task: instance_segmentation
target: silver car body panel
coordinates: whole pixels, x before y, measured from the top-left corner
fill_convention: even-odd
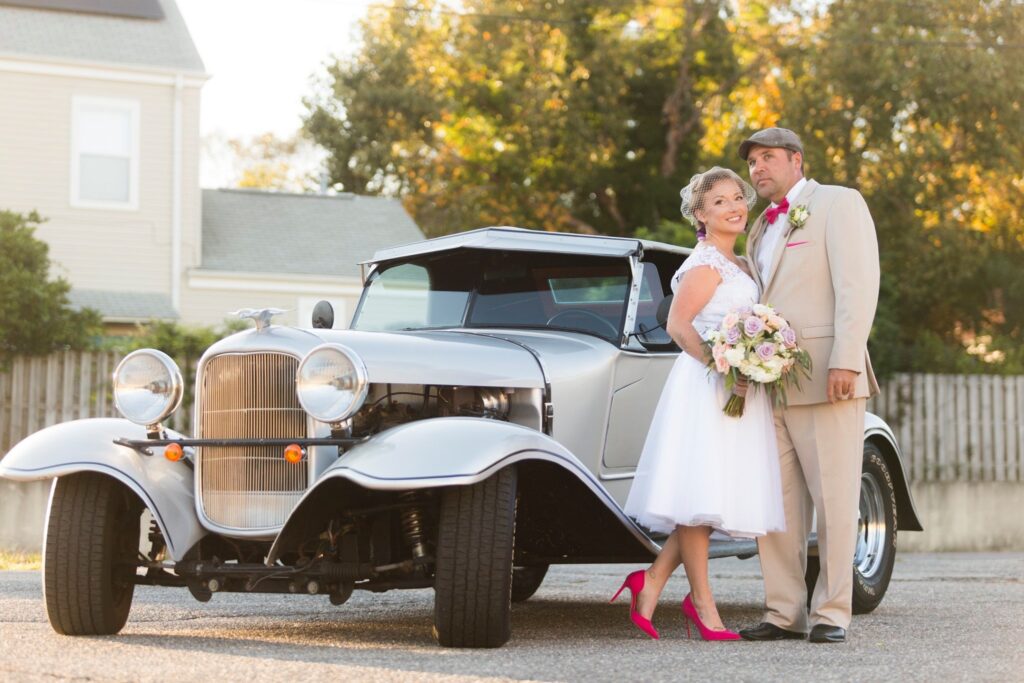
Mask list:
[[[213,345],[204,355],[204,360],[225,353],[243,353],[266,352],[289,353],[300,359],[315,346],[327,342],[341,343],[355,351],[364,363],[371,383],[449,384],[468,386],[523,388],[544,387],[543,376],[534,357],[528,352],[514,344],[489,336],[474,334],[466,330],[421,330],[405,332],[369,332],[353,330],[306,330],[272,325],[263,331],[249,330],[226,338]]]
[[[124,484],[137,494],[149,510],[164,536],[168,552],[174,560],[179,561],[207,533],[200,524],[194,507],[192,470],[183,462],[172,462],[163,457],[163,447],[152,447],[152,456],[143,455],[128,447],[115,444],[114,439],[142,440],[146,438],[146,429],[122,418],[92,418],[72,421],[52,426],[32,434],[14,446],[0,462],[0,476],[20,482],[63,476],[79,472],[92,471],[108,475]],[[167,438],[183,438],[180,434],[168,430]]]
[[[593,494],[632,534],[638,543],[655,555],[660,549],[636,524],[623,513],[619,505],[582,462],[557,441],[539,432],[511,423],[473,417],[445,417],[418,421],[392,428],[350,449],[324,472],[295,508],[292,519],[302,513],[304,503],[324,484],[339,477],[371,490],[402,491],[474,484],[487,478],[500,469],[522,461],[537,460],[554,463],[576,476]],[[280,540],[289,532],[287,521],[266,560],[271,565],[280,553]]]

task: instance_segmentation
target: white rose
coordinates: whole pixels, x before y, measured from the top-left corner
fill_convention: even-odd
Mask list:
[[[762,317],[772,315],[774,312],[772,308],[766,305],[758,303],[753,305],[753,313],[757,315]]]
[[[738,367],[744,361],[744,351],[739,348],[733,348],[726,351],[724,355],[727,362],[733,367]]]

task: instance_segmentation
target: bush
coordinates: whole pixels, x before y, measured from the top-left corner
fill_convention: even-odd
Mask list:
[[[0,367],[7,366],[15,355],[45,355],[61,349],[90,349],[97,345],[102,329],[100,315],[95,311],[88,309],[78,311],[70,308],[68,297],[71,285],[61,277],[50,279],[48,245],[34,236],[34,232],[43,219],[34,211],[26,215],[0,209],[0,293]]]

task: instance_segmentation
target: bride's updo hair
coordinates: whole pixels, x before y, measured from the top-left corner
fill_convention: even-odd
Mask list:
[[[695,213],[703,208],[707,193],[715,184],[724,179],[734,180],[744,196],[749,211],[756,202],[757,198],[754,188],[740,177],[736,172],[724,167],[714,166],[706,171],[693,176],[688,185],[680,191],[681,201],[680,208],[683,218],[695,226],[698,240],[703,240],[706,236],[706,227],[700,220],[696,218]]]

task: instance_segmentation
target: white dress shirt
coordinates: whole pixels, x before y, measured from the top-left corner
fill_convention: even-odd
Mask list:
[[[757,252],[755,256],[762,283],[766,282],[773,257],[780,237],[786,232],[789,222],[787,213],[778,215],[775,223],[767,226],[758,246]],[[807,179],[802,177],[789,191],[785,196],[792,210],[796,199],[807,183]],[[772,202],[771,209],[778,205]]]

